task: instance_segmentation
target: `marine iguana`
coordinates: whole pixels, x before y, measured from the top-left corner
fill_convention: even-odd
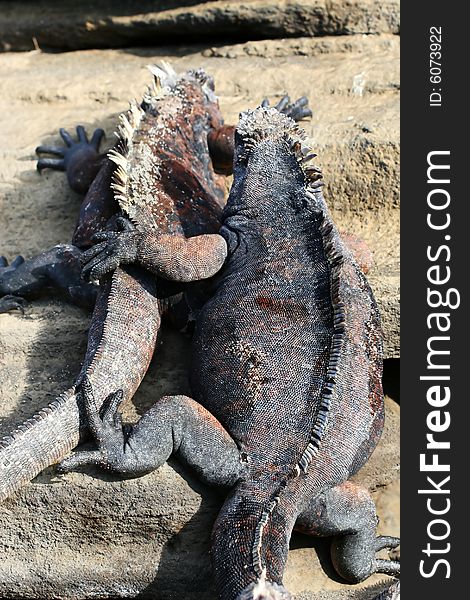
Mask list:
[[[381,435],[384,418],[382,375],[382,336],[379,313],[370,286],[335,227],[322,194],[319,168],[312,164],[313,155],[304,133],[292,119],[273,109],[262,107],[242,114],[236,133],[234,179],[219,234],[192,238],[192,252],[184,252],[187,242],[138,225],[146,221],[150,206],[139,201],[139,180],[133,167],[134,141],[122,152],[116,188],[137,229],[119,234],[104,234],[99,244],[86,252],[87,270],[102,277],[122,262],[133,262],[165,278],[189,281],[218,270],[213,297],[205,303],[197,319],[192,344],[191,382],[193,397],[173,396],[162,397],[134,426],[122,426],[119,410],[123,392],[116,390],[103,413],[98,410],[104,399],[87,376],[82,385],[84,402],[97,447],[95,451],[78,451],[59,466],[64,472],[84,464],[94,464],[127,476],[138,476],[160,467],[173,453],[192,468],[205,483],[230,487],[230,492],[218,516],[212,533],[212,562],[217,591],[221,600],[287,600],[292,597],[281,583],[293,527],[313,536],[332,536],[331,555],[334,568],[346,581],[359,582],[376,572],[399,575],[399,562],[375,557],[378,550],[398,546],[398,538],[376,535],[377,518],[374,503],[368,491],[349,480],[369,458]],[[132,138],[139,141],[141,125],[137,125]]]
[[[123,390],[124,400],[132,397],[146,372],[154,350],[162,315],[183,304],[179,287],[136,266],[122,267],[103,280],[100,287],[83,281],[80,276],[82,251],[91,245],[94,234],[105,228],[110,218],[113,229],[133,229],[130,225],[113,215],[119,214],[119,205],[114,196],[113,177],[120,172],[119,155],[114,149],[108,157],[99,154],[99,144],[104,132],[96,130],[89,143],[83,127],[78,126],[78,143],[64,130],[60,131],[67,148],[38,147],[38,153],[52,153],[56,158],[40,158],[37,169],[52,168],[66,171],[71,188],[79,192],[88,191],[81,207],[79,219],[71,244],[57,246],[27,261],[18,256],[9,267],[5,259],[0,260],[0,297],[0,312],[21,306],[21,296],[30,297],[50,287],[60,289],[68,299],[81,305],[93,306],[98,295],[92,318],[85,358],[75,385],[0,441],[0,502],[48,466],[62,458],[88,434],[87,420],[77,389],[84,376],[88,377],[100,398],[106,398],[118,387]],[[191,236],[216,233],[220,226],[220,217],[225,201],[225,183],[221,174],[231,172],[230,154],[233,162],[233,126],[224,125],[215,93],[213,80],[203,70],[191,71],[178,76],[168,64],[151,67],[155,80],[139,105],[133,103],[129,112],[121,116],[119,148],[123,148],[132,141],[129,135],[137,121],[141,122],[143,138],[133,147],[141,152],[136,164],[137,174],[139,160],[149,168],[141,182],[154,211],[144,226],[161,234],[191,238],[186,247],[191,254],[194,242],[200,240]],[[304,97],[291,104],[286,95],[276,107],[299,120],[311,114]],[[211,275],[210,270],[198,276]]]

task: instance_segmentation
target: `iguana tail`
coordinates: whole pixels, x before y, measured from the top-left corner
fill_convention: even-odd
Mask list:
[[[117,269],[107,281],[102,283],[92,319],[85,360],[75,386],[62,394],[48,405],[18,427],[0,442],[0,501],[4,500],[48,466],[62,459],[86,434],[86,420],[82,412],[77,388],[86,373],[92,384],[97,402],[102,403],[115,389],[123,389],[125,400],[132,397],[146,372],[153,353],[160,324],[160,310],[154,287],[154,280],[140,271]]]
[[[272,485],[265,479],[261,481],[242,481],[234,489],[223,505],[215,524],[212,535],[212,555],[213,569],[217,591],[220,597],[226,600],[292,600],[292,596],[281,583],[286,561],[291,533],[294,526],[296,513],[292,506],[276,493],[277,485]]]

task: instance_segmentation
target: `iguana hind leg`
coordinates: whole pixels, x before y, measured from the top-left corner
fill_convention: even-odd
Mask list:
[[[122,425],[120,414],[118,410],[123,395],[119,390],[106,399],[102,410],[98,411],[89,381],[85,378],[81,391],[91,430],[97,445],[97,450],[88,452],[82,451],[77,452],[62,462],[58,468],[62,471],[69,471],[81,465],[88,464],[98,465],[105,469],[130,477],[136,477],[152,471],[163,465],[172,454],[193,469],[201,480],[209,485],[231,486],[242,476],[243,468],[239,451],[235,443],[219,422],[206,410],[192,399],[186,396],[168,396],[161,399],[145,413],[135,426]]]
[[[331,558],[335,569],[340,576],[351,582],[362,581],[374,573],[384,573],[389,575],[398,576],[400,572],[400,562],[376,558],[376,552],[385,548],[391,549],[399,546],[399,538],[387,536],[376,536],[377,517],[374,503],[367,489],[348,481],[322,493],[311,501],[309,505],[299,516],[296,523],[296,530],[315,536],[332,536]]]

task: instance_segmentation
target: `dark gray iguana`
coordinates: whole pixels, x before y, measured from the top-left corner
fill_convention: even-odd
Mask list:
[[[181,288],[136,266],[123,266],[102,280],[100,287],[84,282],[80,276],[82,251],[91,246],[94,234],[105,228],[109,219],[119,228],[129,226],[114,217],[120,209],[113,190],[113,177],[121,171],[120,154],[114,151],[109,158],[98,153],[102,130],[96,130],[89,144],[83,127],[78,126],[78,143],[66,131],[60,130],[66,148],[39,147],[37,151],[52,153],[56,158],[40,158],[38,168],[66,169],[69,184],[78,192],[87,192],[71,244],[57,246],[27,261],[19,257],[9,266],[0,258],[0,312],[18,306],[22,296],[33,297],[44,289],[59,288],[68,300],[92,307],[98,294],[90,328],[86,355],[75,385],[0,441],[0,502],[48,466],[62,458],[88,434],[87,420],[77,389],[86,374],[99,398],[105,399],[117,388],[122,389],[124,400],[132,397],[146,372],[154,350],[162,314],[186,311]],[[217,173],[230,173],[233,160],[233,126],[224,125],[213,88],[213,80],[201,70],[187,72],[179,77],[169,65],[151,67],[156,79],[139,106],[134,104],[129,112],[121,116],[119,148],[123,149],[133,142],[134,156],[148,168],[142,181],[143,197],[153,209],[140,224],[141,230],[172,236],[179,241],[178,254],[184,261],[184,254],[192,255],[194,246],[209,244],[220,227],[220,218],[225,201],[225,179]],[[304,97],[291,105],[285,96],[277,107],[300,119],[311,114]],[[138,120],[142,137],[138,142],[129,135]],[[131,196],[122,203],[129,215],[134,218]],[[212,273],[202,265],[196,276],[203,277]]]
[[[60,465],[64,471],[89,462],[128,476],[138,476],[161,466],[173,453],[196,471],[203,482],[232,488],[212,530],[212,558],[216,587],[221,600],[286,600],[291,597],[282,582],[292,528],[314,536],[332,536],[331,555],[335,569],[346,581],[357,582],[376,572],[399,575],[399,562],[376,558],[377,550],[396,547],[399,539],[376,535],[377,517],[369,492],[349,480],[368,459],[382,433],[384,410],[382,384],[382,335],[377,307],[367,281],[334,226],[322,194],[319,170],[311,163],[312,153],[304,134],[292,120],[269,107],[243,113],[237,128],[233,183],[219,234],[194,239],[191,253],[184,253],[182,239],[139,227],[150,207],[139,199],[139,182],[146,177],[135,169],[134,150],[143,129],[136,121],[131,142],[117,160],[122,168],[116,188],[137,229],[102,237],[103,241],[87,252],[88,267],[103,276],[124,258],[167,278],[193,280],[203,273],[219,271],[212,298],[203,306],[196,322],[191,370],[192,398],[183,396],[163,397],[132,427],[123,427],[118,409],[123,393],[116,391],[102,414],[97,409],[104,399],[91,379],[83,379],[84,402],[98,449],[74,454]]]

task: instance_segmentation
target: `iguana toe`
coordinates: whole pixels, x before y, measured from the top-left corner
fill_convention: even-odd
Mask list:
[[[81,451],[73,453],[74,454],[58,463],[57,468],[57,472],[62,473],[68,473],[82,466],[90,465],[103,466],[103,457],[100,451]]]
[[[82,254],[82,277],[86,280],[98,280],[108,273],[113,271],[121,264],[128,264],[136,261],[137,255],[137,247],[138,237],[135,231],[129,230],[115,232],[101,232],[95,235],[93,241],[100,242]]]
[[[41,171],[46,168],[51,168],[57,170],[66,170],[71,160],[76,161],[80,161],[84,159],[92,158],[98,155],[99,147],[104,134],[103,129],[98,129],[94,131],[91,141],[89,141],[84,127],[80,125],[76,127],[77,141],[75,141],[70,133],[63,128],[59,130],[60,135],[65,144],[64,147],[41,145],[36,148],[37,155],[50,154],[59,158],[54,158],[40,157],[37,163],[37,170]]]
[[[64,171],[65,169],[65,164],[64,159],[40,158],[37,162],[36,168],[40,172],[46,168],[50,168],[55,170]]]
[[[313,113],[308,106],[308,100],[306,96],[302,96],[295,101],[291,103],[289,95],[284,95],[281,99],[274,107],[275,109],[296,121],[299,121],[305,118],[311,117]],[[265,108],[270,106],[269,100],[266,97],[261,103],[261,107]]]
[[[383,549],[393,549],[397,548],[400,544],[400,538],[391,536],[378,536],[376,540],[376,551],[379,551]]]
[[[376,562],[376,568],[375,573],[381,573],[386,574],[395,577],[400,577],[400,562],[395,560],[377,559]]]
[[[294,102],[285,106],[280,112],[282,112],[294,120],[299,121],[305,118],[311,117],[313,113],[308,106],[308,101],[307,97],[303,96]]]
[[[24,298],[17,296],[7,295],[0,298],[0,314],[8,312],[13,310],[17,310],[24,314],[24,307],[27,302]]]

